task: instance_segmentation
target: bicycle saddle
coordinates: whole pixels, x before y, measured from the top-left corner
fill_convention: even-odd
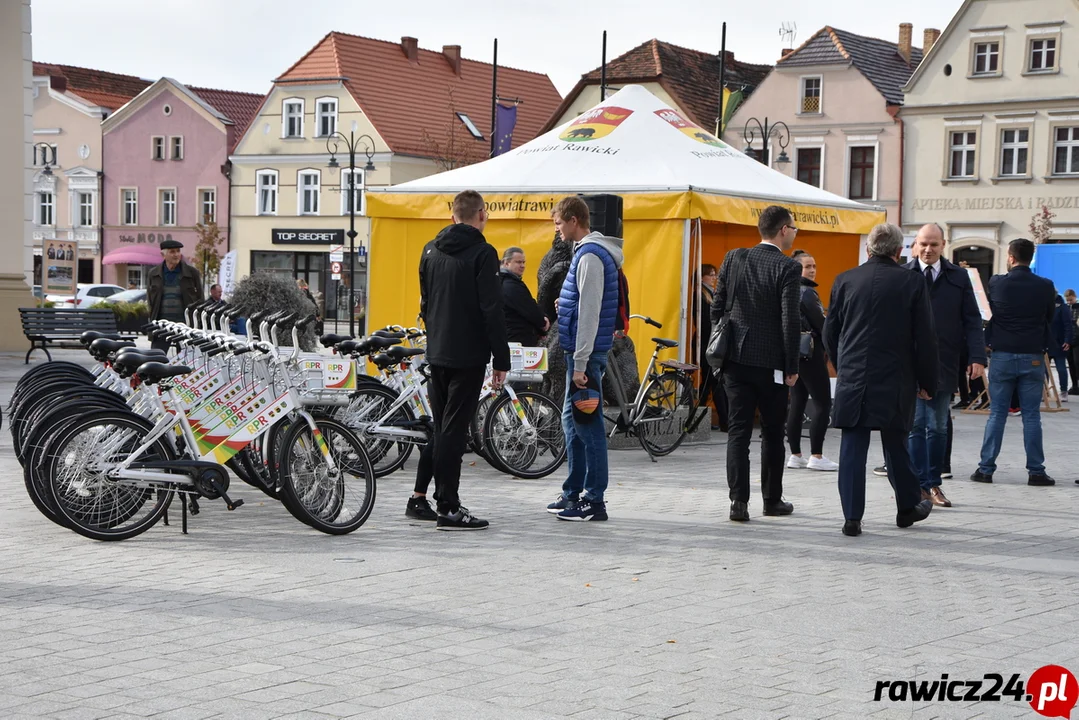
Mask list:
[[[362,352],[377,351],[386,349],[394,346],[401,345],[401,339],[391,337],[371,336],[360,343],[357,347],[358,351]]]
[[[371,334],[375,337],[386,338],[402,339],[406,337],[406,333],[397,331],[378,330]]]
[[[656,344],[666,348],[673,348],[679,346],[679,342],[674,340],[654,337],[652,339]]]
[[[369,358],[370,362],[380,369],[385,369],[396,364],[401,361],[395,359],[384,353],[380,353]]]
[[[147,352],[129,350],[121,353],[113,360],[113,366],[120,371],[121,375],[126,377],[136,372],[139,366],[149,361],[167,363],[168,359],[167,354],[161,351],[145,351]]]
[[[330,347],[345,341],[352,340],[353,338],[347,335],[329,334],[325,334],[320,337],[320,343],[325,347]]]
[[[118,340],[114,340],[106,338],[99,338],[90,343],[90,351],[96,355],[107,355],[123,348],[135,347],[134,341]]]
[[[138,376],[148,384],[152,384],[168,378],[186,374],[192,371],[190,367],[179,365],[170,365],[159,362],[151,361],[144,363],[138,367],[137,372]]]
[[[394,360],[399,362],[407,358],[423,354],[426,351],[422,348],[407,348],[400,346],[388,348],[384,354]]]
[[[80,341],[83,345],[88,347],[91,343],[98,339],[103,338],[113,340],[119,340],[121,336],[116,333],[105,333],[103,332],[90,330],[83,332],[80,336]]]

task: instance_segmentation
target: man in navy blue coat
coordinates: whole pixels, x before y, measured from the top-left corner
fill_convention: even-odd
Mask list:
[[[930,300],[936,329],[940,371],[936,391],[931,399],[917,399],[913,428],[908,438],[908,450],[920,483],[923,499],[929,499],[937,506],[948,507],[952,505],[941,489],[941,473],[945,455],[951,396],[955,393],[961,355],[966,354],[969,359],[967,371],[971,379],[982,377],[987,363],[981,317],[971,282],[967,271],[941,257],[945,243],[942,228],[934,223],[923,226],[918,232],[912,252],[916,258],[904,266],[924,276],[930,291]]]

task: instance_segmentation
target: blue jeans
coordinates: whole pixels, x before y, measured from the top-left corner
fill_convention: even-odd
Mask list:
[[[1039,354],[1019,354],[996,351],[992,356],[989,377],[989,389],[991,401],[990,415],[985,428],[979,471],[991,476],[997,468],[996,459],[1000,451],[1012,393],[1018,388],[1022,418],[1027,471],[1031,474],[1045,474],[1040,413],[1039,408],[1045,376],[1044,357]]]
[[[908,449],[912,465],[918,478],[921,489],[928,492],[934,487],[938,487],[942,484],[941,475],[947,442],[947,428],[950,411],[950,395],[938,392],[931,400],[918,399],[912,430],[908,438]]]
[[[574,420],[570,398],[576,386],[573,382],[574,364],[572,353],[565,353],[567,371],[566,392],[562,417],[562,424],[566,440],[568,473],[562,489],[562,495],[567,498],[580,498],[584,500],[603,501],[609,478],[607,440],[604,420],[600,409],[599,416],[588,423],[581,424]],[[587,375],[600,383],[607,364],[607,353],[591,355],[587,367]]]

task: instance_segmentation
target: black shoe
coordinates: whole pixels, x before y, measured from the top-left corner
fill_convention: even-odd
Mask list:
[[[427,498],[414,496],[409,498],[405,513],[407,517],[414,519],[426,521],[436,521],[438,517],[437,513],[431,506]]]
[[[930,515],[933,505],[930,500],[922,500],[913,508],[897,513],[896,523],[899,528],[906,528],[925,519]]]
[[[846,520],[842,528],[842,533],[847,536],[857,536],[861,534],[862,530],[862,525],[860,521]]]
[[[986,474],[978,469],[970,476],[970,480],[981,483],[993,483],[992,475]]]
[[[764,516],[783,516],[792,514],[794,509],[793,504],[782,499],[775,502],[765,502],[763,512]]]
[[[873,475],[879,476],[886,477],[888,473],[887,472],[887,466],[881,466],[873,469]]]
[[[1079,395],[1079,387],[1073,386],[1068,390],[1068,395]]]
[[[471,515],[467,508],[461,507],[454,513],[446,514],[438,514],[436,530],[479,530],[486,529],[489,525],[488,521],[476,518]]]
[[[1046,474],[1042,473],[1040,474],[1029,474],[1028,479],[1028,485],[1033,486],[1051,486],[1055,485],[1055,480]]]
[[[730,520],[742,522],[750,520],[747,503],[735,501],[731,503],[730,514],[729,516]]]
[[[970,406],[971,401],[965,401],[961,400],[952,405],[952,409],[959,410],[965,409]]]

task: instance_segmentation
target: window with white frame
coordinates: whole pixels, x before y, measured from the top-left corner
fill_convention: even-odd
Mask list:
[[[256,177],[257,197],[257,215],[277,215],[278,187],[278,172],[274,170],[257,171]]]
[[[51,165],[55,166],[57,163],[57,145],[53,144],[50,145],[40,144],[35,146],[34,151],[34,165],[40,167],[40,166]]]
[[[297,186],[299,215],[319,215],[320,190],[320,172],[316,170],[304,170],[299,172]]]
[[[1053,173],[1058,175],[1063,174],[1079,174],[1079,127],[1057,127],[1054,131],[1054,162]]]
[[[1028,68],[1030,72],[1050,71],[1056,69],[1057,45],[1057,39],[1054,37],[1050,38],[1033,38],[1030,42],[1030,48]]]
[[[1000,66],[1000,41],[990,41],[988,42],[979,42],[974,44],[974,54],[973,75],[993,75],[998,74]]]
[[[353,208],[355,213],[362,215],[365,211],[363,199],[365,183],[364,170],[358,169],[353,172],[344,169],[341,174],[341,181],[342,215],[348,215]]]
[[[152,160],[166,160],[166,154],[165,137],[161,136],[152,136]]]
[[[141,289],[145,287],[144,283],[143,268],[141,265],[127,265],[127,277],[128,287]]]
[[[183,160],[183,136],[174,136],[170,138],[170,156],[172,160]]]
[[[199,210],[198,223],[207,223],[216,222],[216,188],[203,188],[199,190]]]
[[[288,99],[283,102],[282,123],[283,123],[282,132],[282,137],[289,138],[301,138],[304,134],[303,126],[304,114],[304,103],[303,99]]]
[[[78,225],[81,227],[92,227],[94,224],[94,195],[91,193],[81,193],[77,194]]]
[[[121,189],[122,211],[123,225],[138,225],[138,212],[137,189]]]
[[[37,224],[40,226],[50,226],[54,225],[54,194],[49,191],[37,192]]]
[[[975,176],[975,163],[977,132],[972,130],[950,132],[950,147],[949,178],[971,178]]]
[[[160,207],[159,218],[161,226],[172,226],[176,225],[176,189],[163,189],[159,191]]]
[[[806,114],[821,113],[822,111],[821,97],[822,93],[822,77],[803,77],[801,84],[801,92],[800,113]]]
[[[1029,127],[1001,130],[1001,155],[999,175],[1003,177],[1027,175],[1029,149]]]
[[[327,137],[336,133],[337,113],[337,98],[321,98],[316,101],[317,107],[317,128],[319,137]]]
[[[855,200],[874,200],[875,184],[875,170],[876,150],[875,146],[851,146],[849,150],[849,182],[848,197]]]

